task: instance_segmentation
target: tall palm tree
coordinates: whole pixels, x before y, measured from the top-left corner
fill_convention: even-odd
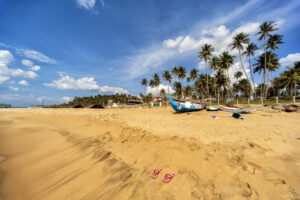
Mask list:
[[[145,94],[146,92],[146,88],[148,84],[147,78],[146,80],[144,77],[141,81],[141,85],[145,87]]]
[[[207,94],[208,98],[209,96],[208,79],[208,61],[212,55],[212,53],[214,50],[214,48],[209,44],[205,44],[201,47],[202,49],[202,50],[198,52],[198,56],[200,59],[201,60],[205,60],[206,66],[206,78],[207,84],[206,82]]]
[[[276,34],[274,35],[270,35],[268,40],[266,44],[267,46],[267,50],[268,48],[270,52],[273,50],[277,50],[279,49],[277,45],[280,44],[285,43],[281,40],[283,40],[283,35],[280,35]],[[268,67],[267,70],[267,79],[266,90],[266,94],[267,96],[268,87],[270,79],[270,74],[269,76],[270,71]]]
[[[149,86],[152,88],[156,87],[155,81],[152,79],[149,81]]]
[[[174,82],[176,82],[176,77],[178,77],[178,67],[175,66],[173,67],[171,72],[175,80]]]
[[[249,34],[246,34],[242,32],[237,34],[233,37],[233,41],[232,44],[229,45],[233,48],[231,49],[238,49],[239,53],[240,62],[242,66],[244,73],[249,82],[250,82],[250,80],[247,73],[246,72],[245,67],[244,67],[241,55],[241,52],[244,48],[243,44],[248,44],[249,42]]]
[[[220,64],[219,62],[220,69],[224,71],[225,72],[226,72],[227,79],[227,83],[229,83],[225,86],[230,86],[230,84],[231,80],[230,82],[229,72],[228,72],[230,67],[233,65],[234,61],[234,56],[230,55],[227,51],[225,51],[219,56],[220,60]],[[228,94],[229,96],[229,93]]]
[[[168,70],[165,70],[162,76],[163,80],[167,82],[167,92],[169,95],[169,83],[170,85],[172,81],[172,77]]]
[[[238,81],[242,76],[244,74],[240,71],[238,71],[234,73],[234,79],[235,77]]]
[[[282,83],[285,87],[290,87],[291,89],[291,96],[296,96],[297,94],[297,84],[299,80],[300,82],[300,61],[294,63],[294,67],[287,67],[288,71],[284,71],[281,75]],[[293,95],[293,91],[294,89],[294,93]]]
[[[254,55],[254,52],[259,49],[258,48],[254,43],[248,43],[247,47],[246,45],[246,49],[243,53],[244,56],[245,54],[248,59],[249,63],[250,76],[251,76],[253,86],[254,98],[256,98],[255,85],[254,78],[252,70],[251,61],[250,62],[251,57],[255,56]]]
[[[159,77],[158,74],[155,73],[153,77],[154,82],[154,86],[157,88],[157,95],[159,95],[159,91],[158,90],[159,90],[159,86],[161,82]]]
[[[258,41],[264,40],[264,47],[265,61],[263,79],[264,77],[264,86],[265,84],[266,67],[267,61],[267,49],[266,40],[270,33],[271,32],[278,30],[280,29],[276,28],[277,24],[274,24],[274,21],[266,21],[262,23],[259,28],[260,30],[255,34],[259,36]],[[263,91],[262,93],[262,98],[263,96]],[[264,92],[264,87],[263,90]]]
[[[181,86],[183,86],[183,81],[186,77],[186,72],[187,74],[185,67],[181,66],[179,66],[178,71],[178,77],[181,81]],[[182,94],[181,95],[183,99],[183,90],[181,90]]]
[[[219,101],[220,92],[220,88],[226,88],[228,84],[228,80],[225,75],[223,70],[218,70],[215,75],[216,83],[216,84],[218,88],[218,99]]]

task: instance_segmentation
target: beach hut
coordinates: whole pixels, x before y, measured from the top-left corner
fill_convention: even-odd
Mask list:
[[[103,109],[105,108],[101,105],[99,104],[95,104],[91,106],[88,108],[99,109]]]
[[[72,107],[74,108],[83,108],[83,106],[79,104],[74,106]]]
[[[159,96],[154,96],[152,102],[151,103],[153,107],[157,107],[161,106],[162,102],[162,98]]]
[[[141,104],[144,102],[141,100],[128,100],[126,103],[126,105],[136,105]]]

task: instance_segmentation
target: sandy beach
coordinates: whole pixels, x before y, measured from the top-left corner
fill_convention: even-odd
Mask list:
[[[163,108],[151,109],[147,108],[94,110],[90,109],[0,109],[0,184],[0,200],[8,200],[31,199],[35,200],[46,199],[196,199],[210,200],[217,199],[235,200],[250,199],[294,200],[300,198],[300,113],[292,113],[264,111],[258,111],[253,114],[243,115],[247,118],[243,120],[228,118],[229,113],[220,111],[216,112],[199,111],[188,114],[175,114],[171,108]],[[175,172],[175,176],[169,184],[161,181],[165,173]],[[156,180],[150,178],[151,174],[156,167],[161,167],[162,171]],[[210,114],[217,114],[217,119],[210,118]]]

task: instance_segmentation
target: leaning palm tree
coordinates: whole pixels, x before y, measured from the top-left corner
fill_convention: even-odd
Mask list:
[[[241,52],[244,48],[243,44],[248,44],[249,42],[249,34],[246,34],[242,32],[237,34],[233,37],[233,41],[232,44],[229,45],[233,48],[231,49],[238,49],[239,53],[240,62],[242,66],[244,73],[249,82],[250,82],[249,78],[247,74],[244,66],[243,63],[241,55]],[[252,91],[252,88],[251,89]]]
[[[283,35],[280,35],[276,34],[274,35],[270,35],[268,40],[266,44],[267,46],[267,50],[268,48],[270,53],[273,50],[277,50],[279,49],[277,45],[283,43],[282,38],[283,40]],[[267,96],[268,87],[270,79],[270,74],[269,76],[270,71],[268,67],[267,69],[267,78],[266,89],[266,93],[265,93]]]
[[[265,84],[266,67],[267,61],[266,62],[267,57],[267,49],[266,40],[270,33],[271,32],[278,30],[280,29],[276,28],[277,24],[274,24],[274,21],[265,21],[264,23],[260,25],[259,29],[261,29],[255,34],[258,35],[259,35],[258,41],[264,40],[264,47],[265,61],[263,79],[264,77],[264,86]],[[262,98],[263,96],[263,91],[262,93]],[[263,90],[264,92],[264,89]]]
[[[148,84],[147,78],[146,80],[144,77],[141,81],[141,85],[145,87],[145,94],[146,92],[146,88]]]
[[[159,95],[159,91],[158,90],[159,90],[159,86],[161,82],[159,77],[158,74],[154,74],[153,78],[154,82],[154,86],[157,88],[157,95]]]
[[[255,56],[254,55],[254,52],[259,49],[258,48],[254,43],[248,43],[248,46],[247,44],[246,49],[243,53],[244,56],[245,54],[248,59],[249,63],[250,76],[251,76],[253,86],[254,98],[256,98],[255,85],[254,78],[251,65],[251,60],[250,62],[251,57]]]
[[[212,53],[214,50],[214,48],[209,44],[204,44],[201,48],[203,49],[197,53],[200,54],[197,56],[201,59],[199,60],[205,60],[206,66],[206,80],[207,82],[206,84],[207,88],[206,86],[207,92],[207,96],[209,96],[208,79],[208,61],[212,55]]]
[[[234,73],[234,79],[235,77],[238,81],[242,76],[244,74],[240,71],[238,71]]]
[[[187,74],[185,67],[181,66],[178,68],[178,78],[181,79],[181,86],[183,86],[183,81],[186,77],[186,72]],[[183,90],[181,90],[182,94],[181,95],[183,98]]]
[[[165,70],[162,76],[163,80],[165,80],[167,83],[167,92],[169,95],[169,83],[170,85],[172,81],[172,77],[170,73],[168,72],[170,71]]]

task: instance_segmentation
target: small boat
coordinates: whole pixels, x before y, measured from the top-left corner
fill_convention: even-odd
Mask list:
[[[208,111],[218,111],[219,109],[219,107],[209,106],[205,109]]]
[[[229,112],[243,114],[252,113],[256,111],[256,109],[246,109],[236,108],[225,106],[219,106],[219,108],[220,110]]]
[[[203,110],[203,105],[199,104],[191,104],[193,103],[186,101],[188,102],[181,103],[183,102],[177,102],[172,99],[171,94],[167,95],[169,96],[170,103],[173,109],[178,113],[186,112],[197,111]]]

